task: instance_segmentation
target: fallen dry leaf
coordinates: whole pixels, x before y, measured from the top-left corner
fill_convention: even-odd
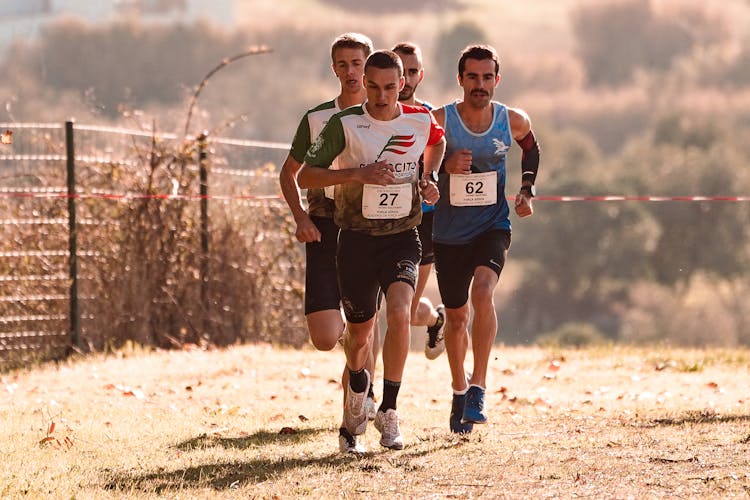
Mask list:
[[[286,435],[292,434],[296,434],[297,432],[296,430],[291,427],[283,427],[279,432],[279,434]]]
[[[300,414],[298,417],[300,421],[305,422],[309,420],[309,418],[304,415]]]
[[[8,145],[12,144],[12,131],[10,130],[6,130],[0,137],[0,143]]]

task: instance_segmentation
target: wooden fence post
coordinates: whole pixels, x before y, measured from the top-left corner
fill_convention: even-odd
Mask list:
[[[201,243],[200,270],[200,294],[201,304],[203,311],[203,318],[201,335],[207,334],[209,307],[208,290],[209,246],[209,226],[208,203],[208,176],[207,165],[208,145],[207,140],[208,134],[205,130],[198,138],[199,158],[200,196],[200,221]]]
[[[77,242],[76,207],[75,155],[74,140],[74,123],[71,119],[65,122],[65,137],[67,165],[67,185],[69,244],[69,272],[70,286],[69,290],[71,347],[80,347],[80,322],[78,296]]]

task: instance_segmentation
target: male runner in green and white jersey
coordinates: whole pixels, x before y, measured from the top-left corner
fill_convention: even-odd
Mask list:
[[[336,277],[336,248],[339,230],[333,221],[334,204],[332,196],[326,197],[323,189],[311,189],[307,190],[308,212],[303,208],[296,178],[308,149],[332,115],[350,106],[364,102],[366,96],[362,81],[365,61],[373,49],[371,39],[359,33],[345,33],[336,38],[331,47],[332,68],[340,83],[341,90],[337,98],[323,103],[309,110],[301,120],[296,132],[290,152],[281,170],[280,183],[283,195],[292,212],[297,225],[295,235],[299,242],[305,242],[306,256],[305,313],[311,340],[316,349],[326,351],[333,349],[344,331],[344,323],[340,308],[340,298]],[[341,451],[358,452],[364,451],[342,425],[340,432],[339,443]],[[343,383],[347,384],[348,372],[344,371]]]
[[[432,204],[439,196],[434,182],[428,180],[432,170],[439,166],[445,147],[442,130],[426,108],[403,105],[398,102],[398,95],[404,84],[403,67],[398,55],[390,51],[376,51],[366,60],[364,81],[368,97],[364,105],[349,108],[333,116],[308,151],[299,174],[300,187],[317,188],[335,185],[335,204],[334,221],[341,228],[337,258],[337,272],[348,331],[344,342],[350,381],[345,390],[345,426],[354,437],[365,432],[367,422],[365,398],[370,376],[365,368],[376,310],[379,288],[385,291],[388,328],[383,348],[384,384],[382,401],[374,422],[381,435],[380,444],[390,449],[402,449],[404,444],[399,425],[396,403],[409,346],[410,314],[421,250],[416,228],[421,219],[421,195]],[[423,152],[425,178],[419,181],[418,166]]]

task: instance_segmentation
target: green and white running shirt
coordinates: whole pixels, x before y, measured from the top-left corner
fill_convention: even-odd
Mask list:
[[[295,134],[290,152],[290,156],[301,164],[305,158],[306,152],[332,116],[341,111],[335,98],[308,110],[301,120]],[[334,203],[332,199],[325,196],[324,189],[315,188],[307,190],[308,211],[310,215],[325,217],[333,217],[334,209]]]
[[[331,117],[308,151],[305,160],[311,166],[340,169],[360,168],[377,161],[384,161],[394,167],[398,183],[388,186],[364,185],[355,182],[335,186],[335,204],[334,221],[341,229],[349,229],[376,236],[394,234],[416,227],[421,222],[421,203],[418,187],[419,160],[426,146],[438,143],[444,135],[443,129],[436,123],[431,113],[422,106],[412,106],[399,103],[401,113],[395,119],[387,121],[376,120],[367,113],[365,104],[350,107]]]

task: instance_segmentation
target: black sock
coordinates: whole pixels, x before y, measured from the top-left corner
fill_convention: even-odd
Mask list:
[[[367,385],[368,381],[365,372],[364,368],[356,372],[350,369],[349,368],[349,373],[350,379],[349,384],[352,390],[356,393],[362,393],[367,389]]]
[[[396,402],[401,383],[388,380],[384,379],[383,384],[383,399],[381,404],[379,410],[384,412],[390,409],[396,409]]]
[[[437,330],[441,328],[444,323],[444,317],[440,314],[438,314],[438,316],[434,323],[430,328]]]

